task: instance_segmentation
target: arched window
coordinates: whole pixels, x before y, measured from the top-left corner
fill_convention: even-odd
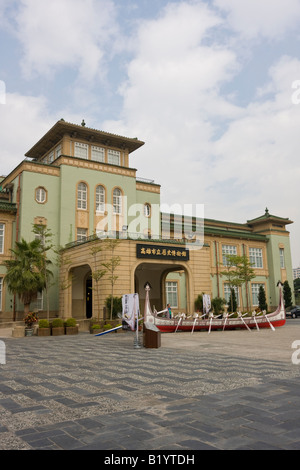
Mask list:
[[[96,212],[104,212],[105,210],[105,190],[103,186],[99,185],[96,188]]]
[[[151,215],[151,205],[148,203],[147,202],[144,206],[144,214],[146,217],[150,217]]]
[[[79,183],[77,191],[77,208],[80,209],[86,210],[87,208],[87,186],[85,183],[81,182],[82,183]]]
[[[122,212],[122,194],[120,189],[116,188],[115,188],[113,192],[113,213],[116,214],[121,214]]]

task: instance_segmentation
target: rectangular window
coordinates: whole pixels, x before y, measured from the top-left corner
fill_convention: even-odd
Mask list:
[[[75,142],[75,157],[84,159],[88,159],[88,145],[83,143]]]
[[[249,253],[250,261],[252,264],[254,268],[263,268],[263,262],[262,253],[262,249],[260,248],[249,248]]]
[[[77,208],[79,209],[86,210],[87,208],[87,187],[85,183],[81,183],[78,185],[77,196]]]
[[[87,229],[83,228],[77,228],[77,241],[83,241],[87,239]]]
[[[30,310],[35,311],[40,311],[44,310],[43,305],[44,304],[43,297],[43,292],[39,292],[38,291],[36,300],[30,304]]]
[[[177,282],[167,281],[166,284],[166,294],[167,304],[170,304],[171,307],[176,308],[178,307],[178,289]]]
[[[0,311],[2,311],[2,301],[3,285],[3,278],[0,278]]]
[[[224,286],[224,296],[227,303],[228,304],[230,303],[231,295],[231,291],[229,285],[225,283]],[[238,287],[234,286],[233,288],[234,290],[237,303],[237,306],[240,306],[239,294],[239,290]]]
[[[120,165],[120,151],[108,150],[108,162],[109,164]]]
[[[113,193],[113,213],[116,214],[121,214],[122,212],[122,197],[121,192],[119,189],[115,189]]]
[[[55,150],[55,159],[59,157],[61,154],[61,145],[58,145]]]
[[[91,151],[91,159],[95,161],[102,162],[106,161],[105,160],[105,149],[101,147],[96,146],[92,146]]]
[[[4,243],[5,229],[5,225],[1,223],[0,224],[0,254],[3,254],[4,252]]]
[[[285,263],[284,250],[283,248],[279,248],[280,260],[280,266],[281,268],[285,268]]]
[[[53,162],[54,158],[54,152],[53,151],[49,154],[48,159],[48,163],[51,164]]]
[[[228,245],[222,245],[222,251],[223,265],[226,266],[227,266],[227,256],[225,255],[237,255],[237,248],[236,246]]]
[[[264,284],[254,283],[252,285],[251,283],[252,295],[252,305],[254,306],[258,306],[259,302],[258,300],[259,290],[259,289],[261,285],[264,289],[265,288]]]

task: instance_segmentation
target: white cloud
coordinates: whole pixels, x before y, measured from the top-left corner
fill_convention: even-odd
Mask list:
[[[295,28],[298,28],[300,17],[300,0],[214,0],[215,5],[227,13],[227,24],[241,35],[247,38],[263,37],[274,40],[278,39],[284,34]]]
[[[18,93],[13,93],[7,92],[6,97],[5,104],[0,104],[1,149],[1,175],[5,176],[11,172],[25,157],[25,153],[61,118],[67,115],[71,122],[81,123],[81,116],[72,114],[64,109],[59,110],[54,114],[49,113],[49,104],[46,98],[42,96],[25,96]]]
[[[105,68],[105,55],[112,53],[114,39],[117,32],[114,3],[110,0],[52,0],[48,2],[37,0],[21,0],[21,4],[15,19],[17,28],[16,33],[23,47],[22,71],[28,79],[36,74],[51,78],[57,70],[61,68],[71,67],[78,72],[81,80],[92,80],[96,78],[103,77]]]
[[[228,81],[238,73],[240,65],[233,49],[226,45],[208,41],[211,29],[222,24],[220,19],[200,3],[182,3],[168,7],[160,18],[143,23],[137,35],[136,55],[128,65],[128,79],[120,91],[124,99],[121,116],[118,121],[107,121],[104,127],[115,132],[138,137],[146,142],[145,146],[131,157],[132,166],[139,168],[139,175],[155,179],[162,187],[161,199],[163,203],[205,203],[205,217],[242,222],[263,214],[267,205],[271,213],[296,220],[299,216],[298,202],[299,198],[298,130],[300,123],[300,108],[292,104],[292,84],[300,75],[299,60],[284,56],[270,68],[269,77],[257,99],[244,107],[232,104],[230,97],[222,96],[222,84]],[[288,193],[290,186],[296,189]]]

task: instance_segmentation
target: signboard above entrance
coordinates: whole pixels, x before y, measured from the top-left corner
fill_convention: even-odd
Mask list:
[[[165,247],[160,245],[140,244],[136,244],[136,254],[137,258],[156,259],[164,260],[189,261],[189,250],[185,247],[179,247],[169,246]]]

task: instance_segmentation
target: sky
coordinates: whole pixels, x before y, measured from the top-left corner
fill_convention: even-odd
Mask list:
[[[1,133],[0,174],[7,175],[23,160],[25,154],[60,118],[79,125],[84,118],[87,127],[143,140],[145,145],[131,155],[130,166],[137,169],[137,177],[152,179],[161,186],[161,204],[172,204],[203,205],[205,218],[244,223],[265,213],[266,206],[272,215],[288,218],[295,223],[286,227],[290,230],[293,268],[300,266],[300,166],[299,162],[300,110],[300,0],[50,0],[0,0],[0,125]]]

